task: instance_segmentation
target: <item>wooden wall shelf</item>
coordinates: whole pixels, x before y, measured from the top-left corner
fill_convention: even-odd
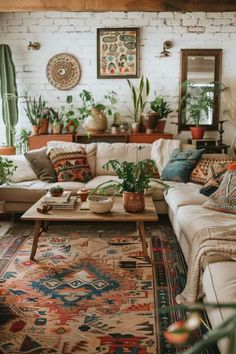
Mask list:
[[[152,143],[156,140],[161,138],[166,139],[172,139],[173,135],[169,133],[158,133],[148,134],[144,133],[128,134],[111,134],[107,133],[105,134],[93,134],[89,135],[83,134],[57,134],[37,135],[33,135],[29,137],[29,150],[36,149],[40,148],[47,145],[47,142],[51,141],[55,141],[76,142],[86,144],[86,143],[97,142],[104,142],[113,143],[117,142],[132,143]]]
[[[74,135],[72,134],[46,134],[44,135],[31,135],[28,139],[29,146],[29,150],[38,149],[42,147],[47,146],[47,142],[52,141],[58,141],[73,142],[74,140]]]

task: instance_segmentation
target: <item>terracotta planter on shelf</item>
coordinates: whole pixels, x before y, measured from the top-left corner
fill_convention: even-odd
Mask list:
[[[149,112],[147,113],[142,113],[141,115],[142,123],[144,126],[146,130],[146,133],[149,134],[153,133],[158,123],[158,121],[160,118],[160,117],[159,113],[153,112]]]
[[[48,134],[48,132],[49,122],[47,118],[40,118],[39,134]]]
[[[38,135],[39,134],[39,130],[40,126],[38,125],[32,125],[32,135]]]
[[[165,129],[166,121],[167,120],[158,120],[155,131],[159,133],[163,133]]]
[[[145,208],[145,202],[144,193],[142,192],[139,193],[135,192],[125,192],[127,191],[123,192],[123,204],[125,211],[134,213],[143,211]]]
[[[12,146],[0,146],[0,155],[15,155],[16,153],[16,147]]]
[[[205,127],[190,127],[190,129],[192,136],[193,139],[203,139],[204,134],[206,129]]]

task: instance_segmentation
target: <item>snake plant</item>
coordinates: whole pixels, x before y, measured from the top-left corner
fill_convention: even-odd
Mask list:
[[[16,82],[15,67],[12,58],[11,50],[9,46],[1,43],[0,48],[0,87],[2,102],[2,118],[6,128],[6,142],[8,146],[14,146],[15,140],[15,127],[18,121],[18,98]]]

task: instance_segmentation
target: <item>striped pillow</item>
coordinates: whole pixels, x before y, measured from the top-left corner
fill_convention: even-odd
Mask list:
[[[81,148],[53,148],[49,149],[47,153],[55,171],[57,175],[57,180],[60,182],[72,181],[85,182],[89,181],[93,177],[90,166],[87,161],[87,157],[85,149],[80,147]]]

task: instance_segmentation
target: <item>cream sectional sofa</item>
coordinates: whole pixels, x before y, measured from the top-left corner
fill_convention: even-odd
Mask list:
[[[202,205],[208,198],[198,192],[201,186],[193,183],[187,183],[169,182],[173,187],[166,196],[158,184],[154,183],[148,193],[152,195],[156,208],[158,213],[168,213],[186,261],[188,264],[188,256],[190,252],[192,240],[197,231],[206,227],[217,226],[225,226],[225,228],[236,227],[236,215],[222,213],[202,208]],[[46,193],[48,189],[52,184],[38,180],[27,162],[22,155],[18,162],[23,174],[28,175],[26,180],[19,174],[15,176],[15,183],[8,185],[4,185],[0,187],[0,200],[2,212],[18,212],[26,210],[28,207]],[[89,189],[95,188],[99,184],[116,176],[113,177],[102,169],[102,165],[109,159],[116,158],[122,161],[135,161],[137,157],[137,144],[130,144],[118,143],[110,144],[101,142],[96,144],[80,144],[86,149],[88,161],[94,176],[87,184],[76,182],[70,182],[58,183],[66,189],[77,191],[85,186]],[[203,289],[205,293],[205,302],[236,302],[236,262],[231,261],[229,262],[217,262],[208,264],[203,273]],[[229,310],[214,309],[208,312],[209,317],[213,328],[229,315]],[[151,144],[144,144],[146,149],[141,150],[139,154],[139,159],[151,158],[153,145]],[[49,142],[47,147],[73,147],[75,143]],[[225,340],[220,345],[221,352],[225,354],[226,350]]]

